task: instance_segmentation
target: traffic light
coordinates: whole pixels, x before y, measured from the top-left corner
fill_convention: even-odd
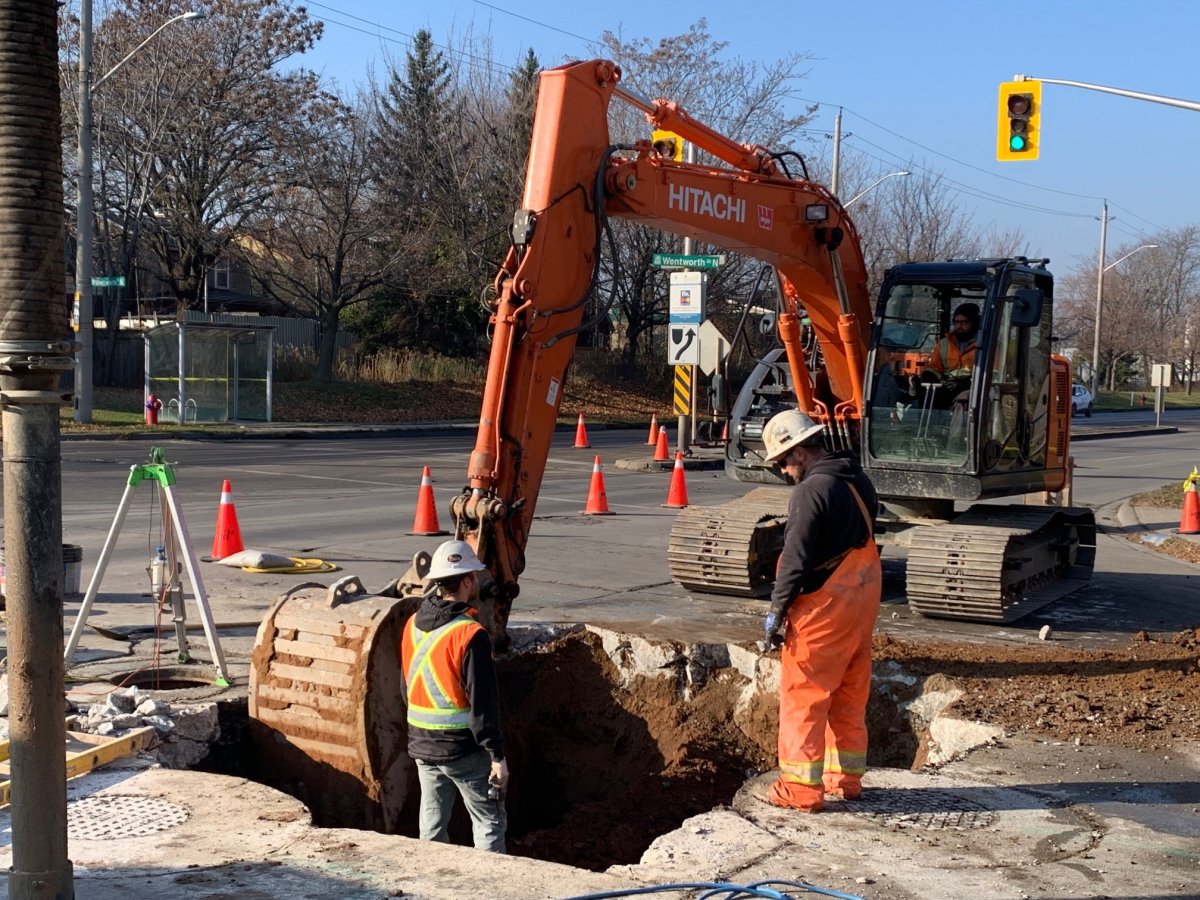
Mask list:
[[[1039,154],[1040,140],[1041,82],[1031,80],[1001,83],[999,91],[998,126],[997,133],[997,157],[998,161],[1036,160]]]

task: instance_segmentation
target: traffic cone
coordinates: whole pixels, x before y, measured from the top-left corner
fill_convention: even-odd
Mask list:
[[[1186,480],[1180,527],[1178,533],[1187,535],[1194,534],[1200,534],[1200,494],[1196,491],[1197,473],[1194,467],[1193,474]]]
[[[658,434],[659,428],[656,417],[656,414],[652,414],[652,418],[650,426],[648,439],[646,443],[651,446],[656,446],[658,438]]]
[[[585,426],[583,414],[581,413],[578,419],[574,448],[590,448]]]
[[[212,560],[219,560],[244,550],[230,480],[224,480],[221,493],[211,554]]]
[[[585,509],[583,515],[612,515],[608,507],[600,456],[596,454],[594,462],[589,492]]]
[[[663,507],[670,508],[684,508],[688,506],[688,501],[682,451],[677,451],[670,485],[667,500]]]
[[[665,426],[659,429],[656,449],[653,458],[654,461],[665,462],[670,460],[668,445],[668,430]]]
[[[426,465],[423,469],[412,530],[407,534],[421,536],[437,536],[449,534],[441,529],[438,521],[430,471]]]
[[[724,425],[721,438],[721,442],[727,445],[730,439],[729,432],[729,421],[730,420],[726,419]]]

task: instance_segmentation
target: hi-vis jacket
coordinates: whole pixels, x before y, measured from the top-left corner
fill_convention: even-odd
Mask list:
[[[400,651],[408,711],[409,755],[422,761],[443,762],[464,757],[483,749],[495,760],[504,759],[503,744],[499,724],[499,693],[489,637],[483,627],[466,614],[467,604],[455,601],[449,602],[428,596],[403,629]]]

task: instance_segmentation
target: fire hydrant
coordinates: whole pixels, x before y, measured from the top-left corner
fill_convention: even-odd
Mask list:
[[[159,411],[163,405],[154,394],[148,394],[145,404],[145,424],[151,426],[157,425],[158,421]]]

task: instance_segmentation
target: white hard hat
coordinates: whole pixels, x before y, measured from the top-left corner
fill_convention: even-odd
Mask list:
[[[441,544],[433,554],[427,577],[430,581],[439,581],[482,570],[486,568],[470,545],[463,541],[451,540]]]
[[[823,433],[824,426],[816,423],[808,416],[796,409],[789,409],[775,415],[767,424],[763,432],[763,438],[767,453],[766,462],[778,462],[793,448],[804,444]]]

